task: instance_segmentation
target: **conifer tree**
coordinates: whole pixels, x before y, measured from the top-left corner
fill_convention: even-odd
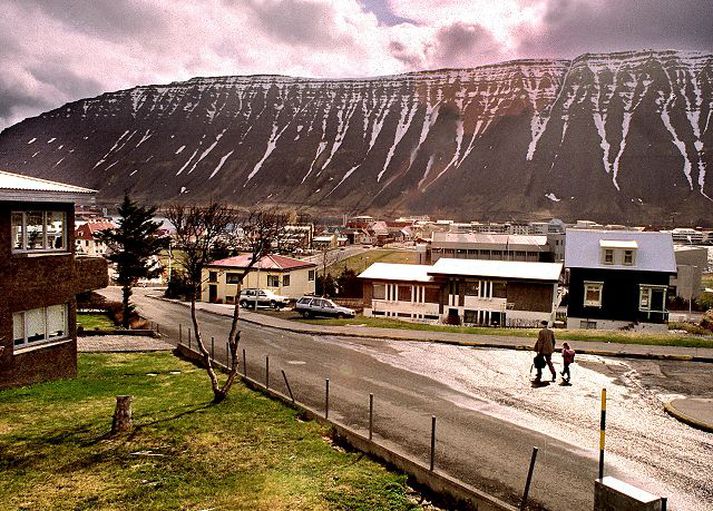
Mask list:
[[[126,194],[122,203],[118,210],[120,216],[117,228],[103,231],[99,235],[99,239],[105,243],[110,250],[107,258],[117,265],[117,282],[122,288],[122,299],[123,311],[122,326],[128,329],[130,316],[132,309],[130,301],[132,289],[140,278],[154,278],[161,273],[161,267],[153,258],[158,255],[161,250],[167,246],[168,239],[159,235],[161,223],[153,220],[156,210],[155,206],[144,207],[139,205]]]

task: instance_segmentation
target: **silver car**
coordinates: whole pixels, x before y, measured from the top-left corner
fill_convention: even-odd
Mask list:
[[[335,317],[341,319],[349,317],[355,317],[356,312],[352,309],[338,305],[330,299],[310,296],[304,296],[296,302],[294,309],[306,318],[317,316],[322,316]]]

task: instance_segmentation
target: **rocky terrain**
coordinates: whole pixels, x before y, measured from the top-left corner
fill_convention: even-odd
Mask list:
[[[325,80],[260,75],[193,79],[185,82],[137,87],[71,103],[8,128],[0,134],[0,166],[8,170],[98,188],[100,202],[115,202],[127,188],[136,196],[159,202],[220,198],[239,204],[272,203],[289,204],[324,212],[420,213],[464,219],[588,218],[608,222],[713,224],[713,55],[670,50],[583,55],[573,60],[522,60],[476,68],[419,72],[371,79]]]

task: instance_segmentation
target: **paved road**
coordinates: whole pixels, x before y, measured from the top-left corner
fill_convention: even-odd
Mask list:
[[[437,468],[515,504],[523,486],[532,445],[540,448],[532,495],[542,508],[566,511],[592,508],[592,490],[597,471],[598,390],[606,386],[609,396],[607,473],[669,497],[670,509],[701,511],[713,507],[713,436],[684,426],[662,412],[659,397],[683,391],[665,378],[666,365],[582,356],[573,373],[574,387],[550,386],[534,390],[529,384],[529,354],[504,350],[489,350],[434,344],[298,334],[244,324],[241,345],[246,350],[249,376],[264,380],[264,356],[270,355],[270,382],[284,392],[280,369],[285,369],[297,399],[316,409],[323,409],[324,378],[330,377],[330,417],[349,426],[367,430],[368,393],[375,393],[375,439],[425,462],[428,456],[430,416],[438,416]],[[137,290],[136,302],[143,315],[160,323],[162,332],[176,339],[178,323],[188,324],[188,310],[184,306],[144,297],[145,290]],[[224,339],[228,318],[200,312],[203,336]],[[688,364],[684,373],[700,375],[697,385],[704,391],[713,392],[710,364]],[[226,355],[220,341],[215,357]]]

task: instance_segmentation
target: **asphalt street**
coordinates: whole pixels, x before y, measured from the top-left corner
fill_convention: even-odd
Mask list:
[[[280,370],[285,370],[296,399],[319,411],[324,408],[325,377],[330,379],[330,419],[364,431],[368,429],[368,394],[375,394],[374,440],[428,463],[431,416],[437,416],[436,468],[512,503],[518,504],[533,446],[540,448],[531,495],[539,508],[567,511],[593,508],[593,482],[597,476],[599,397],[601,388],[608,388],[608,416],[606,473],[669,498],[669,510],[707,511],[713,507],[713,435],[694,430],[663,413],[661,400],[689,393],[693,387],[698,395],[713,395],[713,368],[708,364],[639,361],[580,356],[573,370],[573,386],[552,385],[533,389],[529,383],[530,353],[503,350],[492,350],[427,343],[298,334],[244,323],[241,327],[241,348],[246,350],[248,375],[260,381],[265,379],[265,355],[270,355],[270,386],[286,393]],[[185,306],[146,297],[148,290],[139,289],[133,297],[142,315],[161,324],[161,332],[176,341],[179,323],[188,326],[189,312]],[[202,312],[198,313],[204,339],[216,338],[216,358],[225,358],[225,338],[229,318]],[[119,290],[110,288],[102,292],[116,298]]]

